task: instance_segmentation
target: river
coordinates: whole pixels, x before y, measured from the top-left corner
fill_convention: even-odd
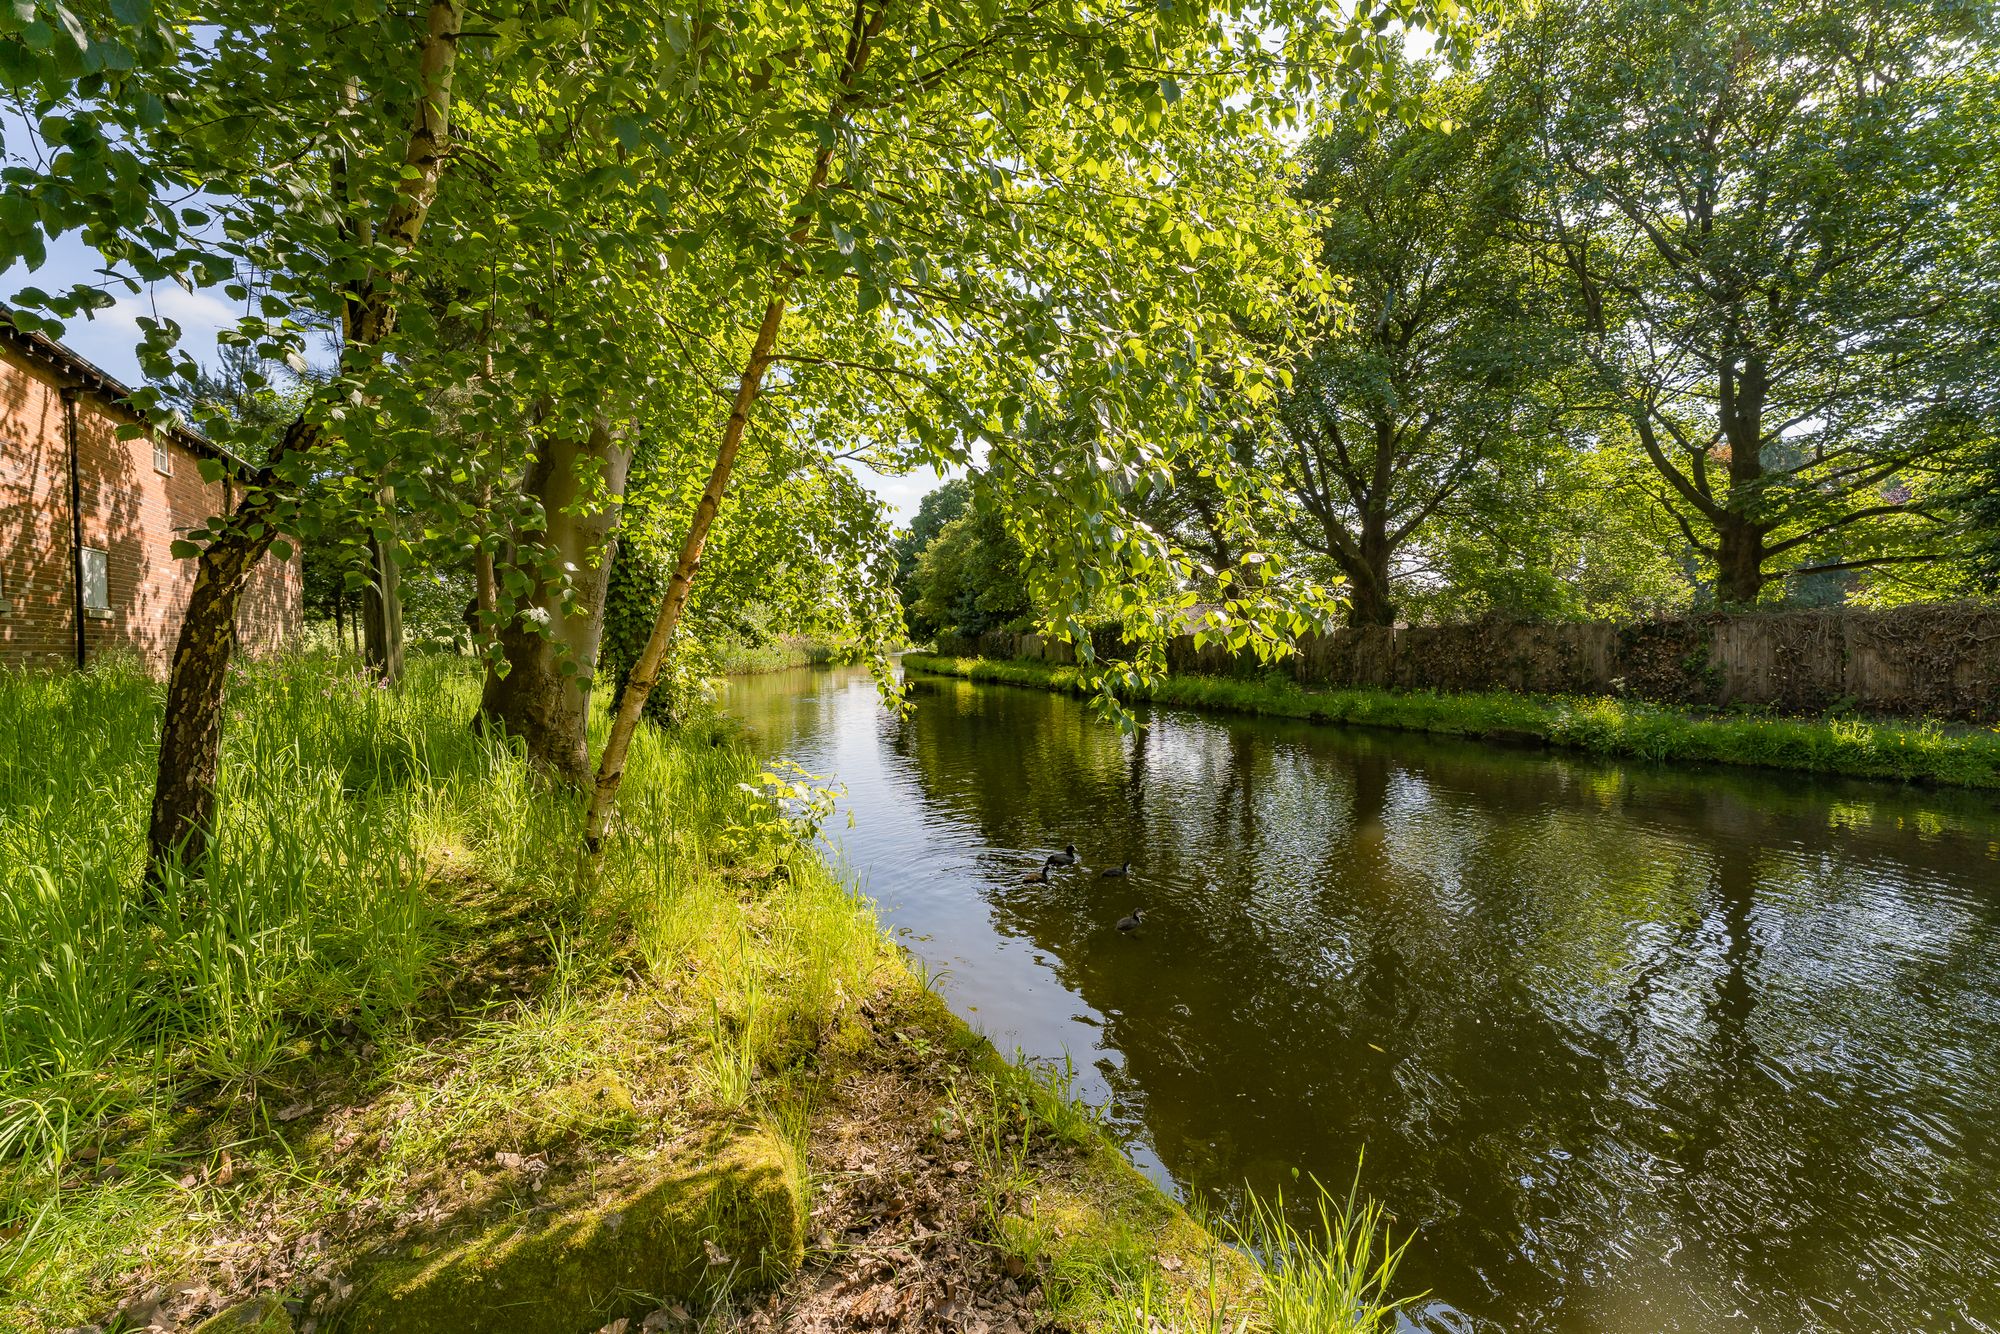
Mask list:
[[[760,745],[846,787],[827,837],[888,924],[942,981],[945,998],[1004,1050],[1076,1063],[1076,1092],[1099,1107],[1135,1162],[1174,1192],[1230,1208],[1244,1186],[1298,1194],[1294,1169],[1343,1190],[1355,1175],[1414,1238],[1398,1276],[1408,1330],[1660,1333],[2000,1330],[2000,819],[1991,796],[1736,771],[1627,765],[1386,732],[1154,709],[1130,735],[1098,719],[1082,701],[1041,691],[914,676],[908,717],[886,712],[864,672],[824,668],[733,679],[724,700]],[[1022,884],[1046,854],[1073,840],[1084,866]],[[1143,905],[1145,924],[1127,936],[1114,923]],[[1129,857],[1129,880],[1098,875]]]

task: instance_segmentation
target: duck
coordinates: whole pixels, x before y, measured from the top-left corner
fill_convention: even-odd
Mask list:
[[[1026,884],[1049,884],[1049,866],[1045,864],[1036,871],[1022,877],[1020,882]]]
[[[1115,928],[1122,933],[1131,933],[1143,924],[1145,913],[1143,908],[1135,908],[1130,914],[1119,919]]]
[[[1132,864],[1128,859],[1118,866],[1106,868],[1099,873],[1099,878],[1126,878],[1131,874]]]
[[[1066,845],[1063,851],[1050,855],[1045,862],[1045,867],[1067,867],[1075,865],[1079,859],[1075,845],[1071,843]]]

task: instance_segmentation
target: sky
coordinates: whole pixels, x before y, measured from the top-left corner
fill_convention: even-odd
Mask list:
[[[146,315],[170,318],[182,325],[184,350],[205,364],[214,362],[217,332],[237,319],[239,310],[214,289],[186,290],[171,282],[153,285],[145,294],[119,293],[114,306],[96,313],[95,318],[68,321],[62,341],[79,354],[130,387],[144,384],[134,351],[140,336],[137,318]],[[56,293],[79,282],[97,281],[102,262],[97,253],[72,234],[49,242],[46,262],[32,274],[19,263],[0,275],[0,301],[31,284]],[[900,476],[883,474],[859,461],[846,461],[845,466],[885,503],[895,524],[907,524],[924,495],[940,483],[939,473],[927,467]]]

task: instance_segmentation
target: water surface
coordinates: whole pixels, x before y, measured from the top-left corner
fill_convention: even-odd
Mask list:
[[[1229,1206],[1244,1186],[1295,1190],[1294,1169],[1345,1187],[1364,1148],[1363,1186],[1417,1234],[1399,1277],[1423,1331],[2000,1331],[2000,820],[1989,797],[1752,773],[1613,765],[1403,734],[1157,710],[1131,735],[1097,720],[1081,701],[1038,691],[917,676],[908,718],[891,716],[861,672],[822,669],[733,680],[726,701],[764,748],[844,783],[853,823],[828,835],[954,1006],[1005,1049],[1076,1061],[1079,1093],[1101,1106],[1136,1162],[1172,1189]],[[1043,885],[1020,883],[1046,853],[1074,840],[1086,864]],[[1128,938],[1113,923],[1143,904],[1147,923]],[[1130,881],[1096,874],[1130,857]]]

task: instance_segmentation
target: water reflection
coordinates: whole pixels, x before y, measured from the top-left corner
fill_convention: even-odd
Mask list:
[[[928,963],[950,971],[947,995],[1004,1046],[1075,1057],[1138,1161],[1165,1181],[1227,1201],[1243,1186],[1289,1186],[1293,1167],[1344,1184],[1366,1146],[1365,1185],[1418,1233],[1403,1278],[1435,1295],[1419,1319],[1427,1327],[1604,1331],[2000,1329],[2000,829],[1987,799],[1751,775],[1630,769],[1382,733],[1161,713],[1131,736],[1099,723],[1081,702],[1037,692],[920,678],[907,719],[883,714],[862,677],[819,672],[735,683],[729,701],[766,744],[846,783],[856,826],[840,835],[851,866]],[[1090,867],[1039,885],[1018,883],[1044,852],[1074,839]],[[1112,924],[1140,904],[1148,921],[1133,939]],[[1094,875],[1130,856],[1129,882]]]

